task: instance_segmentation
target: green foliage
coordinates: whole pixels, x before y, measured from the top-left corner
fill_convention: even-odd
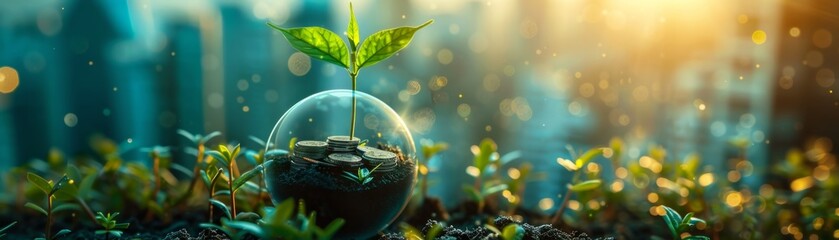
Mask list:
[[[358,69],[373,65],[392,56],[392,55],[408,46],[412,39],[414,34],[419,30],[431,24],[434,20],[429,20],[421,25],[414,27],[401,27],[379,31],[367,38],[361,45],[357,54],[356,65]]]
[[[7,234],[5,232],[17,223],[17,221],[15,221],[7,225],[1,229],[0,230],[0,238],[1,238]]]
[[[497,144],[491,139],[487,138],[483,139],[478,147],[473,147],[473,153],[475,156],[473,160],[473,166],[478,169],[479,176],[486,171],[486,169],[494,159],[493,160],[493,156],[497,155]]]
[[[361,185],[365,185],[372,181],[373,179],[372,173],[376,170],[381,166],[381,163],[375,167],[371,170],[362,167],[358,168],[357,173],[355,174],[346,171],[345,170],[341,176],[352,181],[356,182]]]
[[[568,187],[570,190],[576,192],[580,192],[589,191],[598,188],[601,184],[602,181],[599,179],[592,179],[594,180],[589,180],[577,183]]]
[[[223,218],[220,225],[204,223],[201,227],[217,229],[223,231],[234,239],[241,238],[245,233],[249,233],[262,239],[319,239],[321,240],[332,239],[334,235],[345,223],[343,219],[336,219],[331,222],[325,227],[320,227],[316,225],[316,212],[306,214],[305,205],[301,200],[297,207],[297,213],[295,216],[295,201],[292,199],[286,199],[274,208],[263,208],[262,214],[262,218],[258,219],[259,215],[251,213],[244,213],[237,215],[236,219]]]
[[[438,222],[434,222],[425,235],[419,230],[409,224],[402,222],[399,226],[405,239],[416,240],[435,240],[443,231],[445,227],[442,223]]]
[[[123,233],[120,229],[126,229],[129,227],[129,223],[118,223],[115,218],[119,215],[119,212],[103,214],[102,212],[97,212],[96,222],[105,229],[95,231],[95,235],[104,235],[108,238],[111,237],[120,238]]]
[[[693,227],[697,224],[706,224],[704,220],[694,217],[692,212],[687,214],[683,217],[677,212],[671,208],[663,205],[660,207],[664,208],[665,212],[663,218],[674,240],[685,239],[711,239],[705,236],[693,235],[683,238],[682,239],[682,234],[687,232]]]
[[[203,136],[200,134],[193,134],[187,131],[182,129],[178,129],[176,133],[184,137],[193,143],[197,145],[200,144],[202,145],[208,142],[212,139],[221,135],[221,132],[217,131],[212,132],[206,135],[207,136]]]
[[[416,31],[432,23],[433,19],[417,27],[400,27],[377,32],[366,39],[358,46],[360,39],[358,27],[352,6],[350,3],[350,19],[346,33],[349,41],[349,49],[338,34],[321,27],[283,28],[269,22],[268,26],[282,33],[293,48],[316,59],[322,60],[339,66],[346,69],[351,79],[353,92],[357,87],[356,80],[361,68],[373,65],[392,56],[403,48],[407,47]],[[356,113],[356,98],[353,94],[351,117],[350,137],[354,137],[354,132]]]
[[[62,189],[69,178],[66,174],[56,182],[48,181],[39,175],[29,172],[27,175],[27,180],[33,185],[34,185],[46,195],[47,199],[47,208],[45,209],[31,202],[27,202],[25,206],[38,212],[43,214],[47,217],[47,221],[45,233],[45,239],[57,239],[65,235],[71,231],[64,228],[54,235],[51,235],[51,227],[53,219],[52,215],[57,210],[53,208],[53,200],[55,196],[55,193]],[[58,210],[63,210],[63,208],[58,208]]]

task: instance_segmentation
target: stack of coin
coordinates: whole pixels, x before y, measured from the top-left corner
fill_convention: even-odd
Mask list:
[[[356,149],[360,142],[360,139],[356,138],[351,138],[348,136],[331,136],[327,138],[328,147],[327,148],[330,152],[337,153],[352,153],[356,151]]]
[[[363,154],[364,164],[371,170],[377,166],[378,167],[374,173],[378,172],[381,173],[393,171],[397,166],[397,155],[394,153],[388,151],[375,149],[370,149]]]
[[[350,168],[359,167],[363,165],[362,161],[361,163],[362,158],[351,153],[332,153],[326,158],[327,162],[335,165],[342,168]]]
[[[295,143],[294,151],[294,155],[298,157],[303,157],[312,159],[317,160],[321,160],[326,157],[327,149],[327,143],[322,141],[314,141],[308,140],[306,141],[300,141]]]
[[[359,156],[363,156],[366,152],[370,151],[379,150],[379,149],[372,147],[367,146],[365,145],[361,145],[356,148],[356,152]]]

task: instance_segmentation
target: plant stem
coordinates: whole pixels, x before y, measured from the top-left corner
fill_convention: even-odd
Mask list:
[[[236,211],[235,192],[233,186],[234,177],[233,170],[235,163],[235,159],[230,159],[229,170],[228,184],[230,192],[231,215],[234,219],[236,215]]]
[[[354,135],[354,130],[356,122],[356,95],[357,81],[356,76],[357,78],[357,73],[353,74],[350,74],[352,82],[352,105],[351,116],[350,135],[350,139],[353,139]]]
[[[564,194],[562,203],[560,204],[559,208],[552,219],[551,224],[556,227],[562,219],[562,216],[567,205],[570,199],[570,195],[573,194],[570,189],[567,189],[565,194]]]
[[[52,199],[52,195],[48,195],[47,215],[48,221],[47,221],[45,233],[46,239],[52,239],[51,233],[52,217],[52,208],[53,204]]]
[[[191,196],[195,186],[200,173],[200,169],[201,163],[204,158],[204,148],[205,148],[203,143],[199,143],[197,147],[198,150],[197,157],[193,172],[193,177],[187,190],[185,194],[184,194],[176,201],[174,205],[176,206],[180,204],[186,200]]]
[[[96,220],[95,216],[90,208],[87,204],[85,200],[77,196],[76,199],[77,201],[82,207],[92,222],[96,222]]]
[[[152,153],[153,161],[153,172],[155,179],[155,187],[152,194],[151,199],[152,201],[157,202],[158,191],[159,192],[161,184],[160,180],[161,180],[160,176],[159,167],[159,158],[158,154],[154,153],[153,155]]]

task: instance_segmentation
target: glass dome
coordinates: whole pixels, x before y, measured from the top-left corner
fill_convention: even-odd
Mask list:
[[[309,210],[318,212],[318,224],[322,226],[337,218],[343,218],[346,222],[337,235],[341,238],[363,238],[373,236],[390,224],[406,205],[416,179],[416,156],[414,142],[408,127],[397,113],[382,101],[368,94],[356,91],[356,124],[353,138],[349,138],[353,105],[353,90],[331,90],[314,94],[298,102],[283,115],[272,130],[266,150],[266,158],[272,161],[266,162],[266,184],[275,204],[290,198],[304,200]]]

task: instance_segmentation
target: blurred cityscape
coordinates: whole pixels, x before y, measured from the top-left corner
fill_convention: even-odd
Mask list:
[[[567,146],[582,149],[607,144],[613,136],[625,139],[630,157],[638,159],[653,144],[663,145],[676,160],[695,153],[721,173],[728,171],[727,160],[740,154],[733,145],[744,144],[756,174],[743,178],[755,188],[765,181],[767,169],[792,148],[800,148],[809,140],[831,145],[839,135],[839,93],[834,93],[839,61],[839,44],[832,46],[832,34],[839,31],[839,2],[824,0],[726,1],[722,0],[566,1],[431,0],[379,1],[353,1],[362,37],[372,34],[374,30],[421,23],[430,18],[436,21],[397,56],[367,69],[359,78],[359,89],[381,99],[398,112],[409,125],[416,141],[427,139],[451,144],[433,163],[435,187],[430,193],[444,198],[460,196],[460,182],[470,181],[464,170],[473,161],[470,147],[487,137],[496,140],[501,154],[513,152],[521,155],[514,161],[529,161],[549,178],[533,187],[524,205],[534,206],[540,199],[557,196],[568,179],[555,158],[570,158]],[[319,91],[350,88],[350,79],[339,68],[309,58],[290,47],[282,35],[266,26],[266,21],[285,27],[320,26],[340,32],[347,27],[347,1],[225,0],[126,0],[10,0],[0,6],[0,160],[2,170],[44,156],[53,148],[70,156],[92,154],[88,139],[97,136],[113,139],[129,149],[160,145],[177,147],[187,144],[176,132],[177,128],[197,132],[222,131],[224,140],[245,142],[250,135],[265,139],[278,119],[294,103]],[[178,153],[175,161],[190,162],[191,157]]]

